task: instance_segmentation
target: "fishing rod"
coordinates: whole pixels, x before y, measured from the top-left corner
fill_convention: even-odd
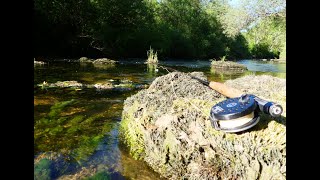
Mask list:
[[[269,115],[273,117],[278,117],[282,114],[283,110],[282,106],[280,104],[262,99],[252,94],[244,94],[239,90],[228,86],[222,83],[213,81],[209,81],[203,80],[197,77],[187,74],[192,78],[198,81],[216,91],[227,97],[228,99],[218,103],[211,108],[210,115],[211,122],[216,130],[220,130],[226,132],[238,132],[246,130],[252,127],[258,123],[260,119],[259,112],[262,112]],[[177,70],[169,67],[158,66],[168,71],[181,72]]]

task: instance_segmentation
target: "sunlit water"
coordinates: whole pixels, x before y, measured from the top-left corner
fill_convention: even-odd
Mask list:
[[[98,91],[93,88],[84,88],[80,89],[70,88],[42,88],[38,85],[44,82],[49,83],[54,83],[58,81],[76,81],[85,84],[93,84],[106,81],[118,83],[124,80],[128,80],[136,87],[141,87],[138,85],[146,85],[146,88],[157,77],[168,73],[165,69],[144,64],[142,60],[123,60],[114,66],[94,66],[91,64],[83,64],[72,62],[53,62],[43,65],[38,65],[34,67],[34,146],[35,168],[35,179],[65,179],[85,176],[98,175],[102,173],[106,173],[110,175],[111,179],[160,179],[159,175],[151,170],[144,162],[132,159],[123,145],[119,143],[118,135],[118,131],[124,100],[129,96],[140,90],[142,88],[133,88]],[[285,64],[247,60],[241,60],[239,63],[246,65],[249,70],[241,73],[218,72],[210,68],[210,61],[200,60],[187,61],[177,60],[168,60],[160,62],[162,66],[170,67],[182,72],[203,71],[210,81],[211,80],[223,82],[229,79],[233,79],[250,74],[268,74],[282,78],[286,78],[286,71]],[[63,158],[63,163],[59,163],[47,157],[45,158],[49,161],[39,163],[39,159],[43,159],[45,152],[55,152],[69,158]]]

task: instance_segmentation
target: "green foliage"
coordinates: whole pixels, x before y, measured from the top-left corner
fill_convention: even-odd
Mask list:
[[[251,54],[256,58],[278,58],[280,53],[283,49],[285,47],[286,39],[286,21],[283,17],[277,16],[270,16],[260,21],[246,33],[245,34]]]
[[[228,45],[230,48],[230,49],[229,53],[226,54],[228,59],[245,58],[251,57],[250,56],[250,52],[248,46],[247,40],[245,38],[242,34],[240,34],[233,38],[229,38],[232,39],[228,41]]]
[[[35,0],[34,35],[36,55],[78,57],[84,56],[89,57],[100,56],[115,57],[145,57],[145,50],[152,46],[162,56],[176,58],[217,58],[226,55],[227,58],[247,58],[258,43],[253,43],[251,39],[265,36],[268,51],[276,55],[280,53],[279,49],[283,49],[284,30],[276,30],[278,20],[271,20],[274,24],[266,23],[258,28],[251,28],[271,15],[278,16],[285,19],[285,0],[274,0],[270,2],[241,0],[238,7],[232,7],[224,0],[212,1],[186,0],[120,0],[73,0],[69,1],[63,0]],[[244,39],[240,30],[247,30],[250,35],[246,34]],[[272,35],[263,33],[262,29],[268,30]],[[257,31],[258,35],[252,31]]]
[[[242,34],[245,38],[245,42],[240,45],[245,49],[239,52],[236,44],[232,41],[233,46],[230,46],[232,58],[250,57],[249,51],[252,57],[257,58],[277,58],[284,45],[286,33],[285,22],[286,24],[286,1],[284,0],[261,1],[257,0],[239,0],[236,5],[231,6],[227,1],[219,0],[208,3],[207,6],[210,12],[216,14],[223,27],[223,31],[227,34],[228,37],[236,37]]]
[[[286,59],[286,42],[284,42],[284,46],[283,46],[279,56],[280,59]]]
[[[241,33],[241,31],[250,29],[250,27],[256,23],[256,22],[266,18],[270,16],[270,15],[274,15],[279,16],[285,18],[286,16],[286,0],[273,0],[269,1],[253,0],[238,0],[236,5],[230,5],[228,1],[220,0],[210,2],[209,7],[212,9],[217,11],[217,18],[221,21],[223,28],[224,26],[224,31],[228,36],[233,37]]]

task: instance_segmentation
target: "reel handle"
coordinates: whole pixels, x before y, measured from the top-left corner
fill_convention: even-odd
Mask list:
[[[272,116],[273,117],[278,117],[282,114],[283,110],[282,106],[279,104],[272,102],[267,101],[256,96],[254,98],[257,103],[260,110],[261,111]],[[243,95],[243,94],[240,90],[229,87],[222,83],[212,81],[209,83],[209,87],[215,90],[225,96],[231,98],[239,97]]]
[[[256,96],[254,98],[258,105],[259,109],[263,112],[272,116],[273,117],[278,117],[282,114],[283,110],[282,106],[279,104],[272,102],[267,101]]]

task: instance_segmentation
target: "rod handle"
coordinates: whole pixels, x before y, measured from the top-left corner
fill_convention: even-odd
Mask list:
[[[222,83],[218,82],[211,81],[209,84],[209,87],[215,90],[225,96],[231,98],[239,97],[243,94],[240,90],[230,87],[229,87],[226,85]]]

